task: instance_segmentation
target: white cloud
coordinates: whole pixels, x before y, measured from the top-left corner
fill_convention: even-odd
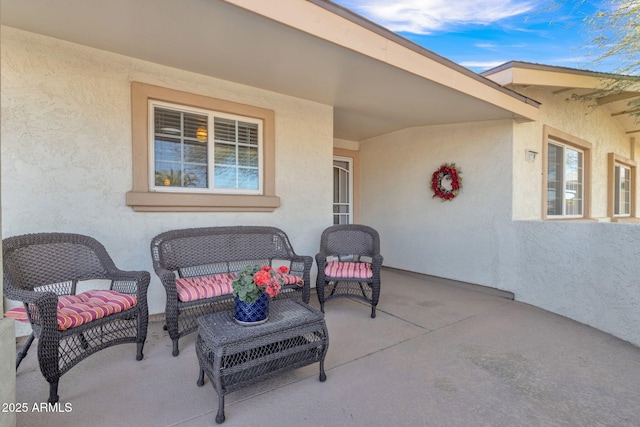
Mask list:
[[[522,49],[527,47],[527,45],[523,43],[511,44],[503,45],[505,44],[499,44],[487,42],[480,43],[476,43],[473,45],[477,48],[492,51],[501,51],[507,49]]]
[[[395,32],[406,32],[418,34],[428,34],[434,31],[448,28],[454,25],[474,24],[487,25],[506,18],[524,14],[533,10],[539,2],[538,0],[404,0],[339,0],[337,1],[350,9]]]

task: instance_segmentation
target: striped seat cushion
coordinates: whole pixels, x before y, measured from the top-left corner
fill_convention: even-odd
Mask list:
[[[65,330],[117,313],[127,310],[133,307],[137,304],[137,298],[131,295],[125,294],[110,290],[91,290],[75,295],[60,296],[58,299],[57,314],[58,330]],[[28,317],[24,306],[10,310],[4,314],[8,317],[11,317],[18,321],[28,322]]]
[[[233,293],[231,283],[236,275],[228,273],[223,273],[207,277],[180,278],[176,280],[176,286],[179,300],[184,302],[219,296]]]
[[[327,263],[324,272],[326,276],[334,278],[344,278],[367,279],[374,277],[370,263],[362,262],[352,262],[332,261]]]
[[[176,280],[176,286],[179,300],[185,302],[231,294],[233,293],[232,282],[236,275],[235,273],[223,273],[205,277],[181,278]],[[277,277],[281,280],[284,285],[294,285],[303,286],[304,282],[301,277],[285,273],[277,273]]]
[[[277,274],[276,272],[276,277],[280,280],[283,285],[294,285],[303,286],[304,282],[302,278],[291,274],[278,272]]]

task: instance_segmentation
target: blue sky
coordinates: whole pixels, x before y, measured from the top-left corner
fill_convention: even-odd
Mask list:
[[[371,20],[436,53],[477,72],[483,71],[512,60],[598,71],[611,71],[615,67],[593,63],[594,55],[589,50],[591,37],[584,24],[584,20],[596,11],[601,1],[559,0],[544,0],[333,0],[337,3]]]

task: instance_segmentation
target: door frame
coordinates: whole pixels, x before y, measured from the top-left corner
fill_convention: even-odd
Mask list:
[[[352,223],[356,224],[360,223],[360,191],[359,168],[359,152],[354,150],[350,150],[338,148],[333,148],[333,159],[339,159],[350,160],[352,168],[351,172],[352,200]],[[332,219],[333,217],[333,202],[332,204]],[[332,166],[333,168],[333,161]]]

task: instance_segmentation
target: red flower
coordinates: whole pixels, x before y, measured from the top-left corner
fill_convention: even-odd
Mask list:
[[[265,289],[265,291],[269,296],[273,298],[274,297],[278,294],[281,288],[281,284],[276,280],[272,280],[274,281],[270,281]]]
[[[271,281],[271,276],[269,272],[269,271],[263,269],[263,270],[256,272],[254,276],[254,280],[253,280],[256,284],[260,286],[264,286],[268,285]]]
[[[287,273],[289,272],[289,268],[288,267],[283,265],[278,268],[278,272],[283,273]]]

